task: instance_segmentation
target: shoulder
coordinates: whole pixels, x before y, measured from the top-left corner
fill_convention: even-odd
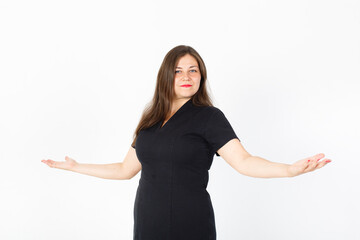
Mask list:
[[[214,106],[206,106],[202,107],[199,107],[199,112],[202,116],[207,117],[211,117],[212,115],[219,114],[223,114],[223,112],[218,108]]]
[[[204,105],[207,103],[202,103],[195,101],[192,99],[188,102],[190,102],[189,106],[191,106],[192,112],[194,114],[206,115],[208,116],[213,114],[216,113],[222,112],[220,109],[212,105]]]
[[[224,118],[225,117],[223,112],[218,108],[214,106],[197,106],[195,111],[194,111],[191,113],[193,120],[197,122],[201,122],[203,127],[207,125],[212,122],[216,122]]]

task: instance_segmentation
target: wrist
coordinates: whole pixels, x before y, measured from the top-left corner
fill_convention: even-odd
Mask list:
[[[80,164],[80,163],[75,162],[73,163],[69,166],[67,170],[71,171],[76,172],[79,170]]]
[[[286,177],[293,177],[297,175],[292,171],[292,169],[291,165],[287,164],[286,165]]]

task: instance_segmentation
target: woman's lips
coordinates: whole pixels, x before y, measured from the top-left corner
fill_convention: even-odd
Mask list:
[[[193,85],[181,85],[181,87],[191,87]]]

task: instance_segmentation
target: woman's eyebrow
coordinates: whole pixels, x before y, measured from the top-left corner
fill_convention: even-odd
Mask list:
[[[191,66],[188,68],[192,68],[197,67],[199,66]],[[175,67],[181,69],[183,68],[181,67]]]

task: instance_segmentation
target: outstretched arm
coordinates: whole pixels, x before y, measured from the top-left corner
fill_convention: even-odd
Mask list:
[[[50,159],[46,160],[41,161],[49,166],[49,167],[62,169],[97,177],[106,179],[110,179],[121,180],[130,179],[138,173],[141,169],[141,164],[138,159],[134,148],[130,147],[130,148],[123,162],[106,164],[92,164],[78,163],[73,159],[66,156],[64,161],[55,161]]]
[[[238,139],[232,139],[217,151],[220,156],[232,167],[241,174],[253,177],[264,178],[288,177],[292,177],[319,169],[331,161],[330,159],[324,159],[320,161],[325,155],[322,153],[300,160],[292,164],[287,164],[272,162],[257,156],[253,156],[246,151]]]

